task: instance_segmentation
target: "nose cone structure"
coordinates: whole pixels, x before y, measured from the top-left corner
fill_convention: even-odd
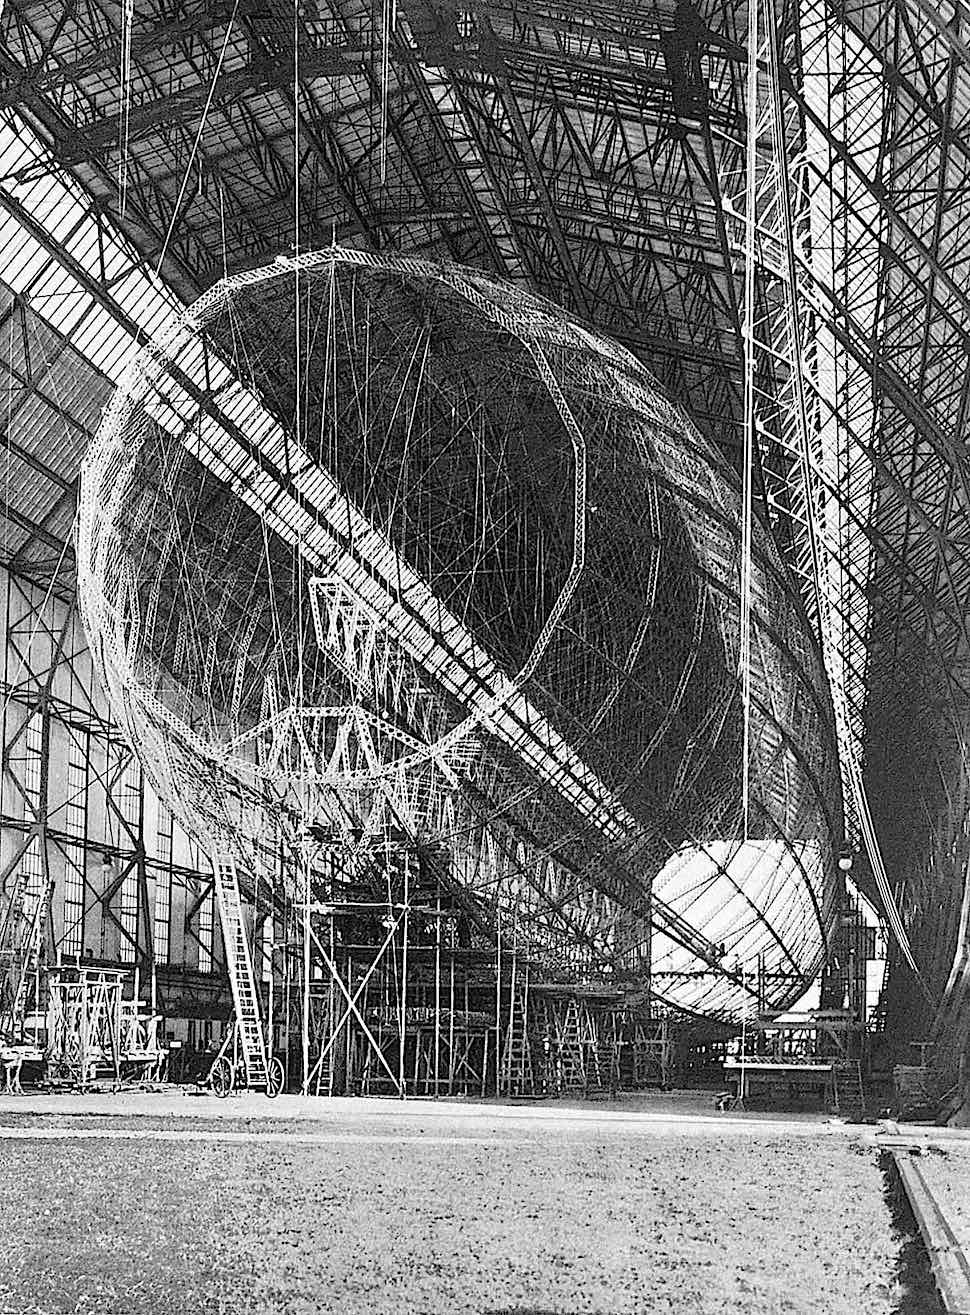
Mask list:
[[[134,360],[85,462],[77,536],[79,588],[87,629],[112,703],[156,787],[203,846],[231,845],[257,880],[286,879],[288,847],[309,827],[344,833],[363,846],[394,829],[437,856],[455,890],[473,900],[480,926],[513,926],[517,944],[558,974],[617,980],[651,976],[658,998],[705,1015],[735,1018],[753,992],[744,972],[760,957],[763,1003],[778,1010],[796,998],[819,967],[834,904],[840,799],[828,688],[793,586],[765,529],[753,528],[749,790],[746,829],[742,796],[743,713],[739,675],[740,490],[732,473],[632,356],[548,304],[473,270],[335,248],[222,281],[194,305],[174,332]]]

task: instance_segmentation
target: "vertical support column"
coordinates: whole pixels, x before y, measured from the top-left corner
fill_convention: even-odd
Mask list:
[[[440,878],[436,875],[435,930],[435,968],[434,1043],[433,1093],[435,1101],[439,1098],[440,1092],[441,1028],[441,937],[442,925],[441,889]]]
[[[457,935],[457,921],[452,908],[452,916],[449,921],[450,933],[449,979],[448,1077],[448,1095],[452,1096],[454,1089],[455,1065],[455,958]],[[467,1027],[467,1010],[465,1021]]]
[[[499,909],[497,921],[496,956],[496,1002],[495,1039],[494,1053],[495,1067],[495,1084],[496,1094],[499,1094],[501,1065],[501,1033],[502,1029],[501,1014],[501,985],[502,963],[502,926],[501,909]]]
[[[302,965],[301,1054],[302,1058],[301,1091],[304,1096],[309,1094],[310,1066],[309,1058],[310,1048],[310,1020],[311,928],[310,924],[311,910],[310,874],[311,866],[308,855],[301,849],[300,860],[303,871]]]
[[[403,896],[404,900],[403,923],[402,965],[400,990],[399,1041],[399,1098],[403,1100],[406,1096],[405,1077],[405,1055],[407,1019],[408,953],[410,901],[410,855],[405,852],[403,867]]]

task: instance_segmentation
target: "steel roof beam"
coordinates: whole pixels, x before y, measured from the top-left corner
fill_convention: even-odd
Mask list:
[[[527,129],[514,93],[510,89],[502,58],[492,59],[488,57],[494,53],[495,34],[486,20],[482,20],[484,61],[493,66],[490,77],[498,92],[500,102],[508,118],[522,160],[534,189],[577,309],[589,317],[590,307],[585,289],[580,281],[572,254],[566,240],[530,135]]]
[[[902,88],[922,114],[939,129],[948,143],[970,161],[970,140],[953,127],[952,120],[920,90],[900,67],[898,62],[888,60],[881,46],[874,42],[871,35],[856,19],[843,0],[824,0],[825,4],[838,18],[864,45],[866,50],[878,63],[882,77],[888,86]]]
[[[47,42],[46,59],[19,75],[8,78],[0,86],[0,108],[16,108],[26,98],[60,90],[91,74],[116,73],[120,66],[122,51],[120,32],[116,41],[105,43],[100,40],[88,55],[66,62],[54,55],[55,40]],[[208,32],[226,22],[238,8],[238,17],[258,9],[260,0],[239,0],[238,6],[231,0],[215,0],[203,4],[183,18],[157,24],[148,31],[139,31],[132,34],[130,52],[132,61],[144,55],[156,55],[160,49]],[[16,13],[23,9],[18,0],[7,0],[7,10]],[[64,4],[62,20],[68,18],[75,6]],[[58,60],[52,68],[47,66],[52,56]]]
[[[220,74],[211,103],[217,111],[252,94],[263,94],[269,91],[291,91],[297,69],[292,57],[265,56],[240,69]],[[202,80],[189,90],[167,94],[160,88],[158,99],[143,107],[130,109],[128,119],[128,145],[160,130],[196,123],[200,111],[209,99],[210,87]],[[89,125],[79,124],[72,133],[63,133],[57,144],[58,157],[68,166],[99,160],[107,153],[118,148],[119,132],[117,121],[112,117]],[[361,52],[344,47],[333,47],[325,51],[315,49],[298,60],[301,84],[319,77],[360,77]]]
[[[67,546],[66,541],[56,536],[42,524],[25,515],[9,501],[5,501],[1,514],[31,537],[17,549],[10,563],[15,563],[32,541],[38,541],[59,554],[65,551]],[[48,517],[53,512],[58,504],[48,514]]]
[[[970,69],[970,47],[962,36],[951,23],[945,21],[935,0],[894,0],[895,6],[902,14],[907,15],[907,5],[915,5],[921,14],[934,28],[956,59]],[[958,0],[954,5],[955,14],[959,15],[962,8]]]
[[[970,322],[970,296],[965,289],[959,286],[930,249],[895,207],[886,188],[873,180],[855,158],[850,149],[831,134],[826,123],[807,102],[800,92],[789,87],[788,94],[793,96],[800,109],[822,135],[833,152],[877,205],[889,222],[906,241],[924,264],[932,271]],[[962,325],[955,319],[953,310],[937,302],[941,312],[954,326],[963,338],[966,345],[970,347],[970,324]],[[911,278],[916,277],[900,252],[884,247],[884,253],[890,256],[901,271]],[[830,179],[810,162],[810,166],[826,183]]]
[[[377,246],[381,245],[379,231],[371,220],[370,205],[371,199],[357,177],[356,168],[349,158],[342,144],[305,90],[301,110],[299,91],[295,84],[298,63],[300,85],[307,81],[305,70],[311,66],[303,52],[299,51],[297,61],[291,61],[290,81],[283,80],[279,88],[294,119],[294,143],[298,136],[309,146],[324,174],[335,187],[347,207]],[[254,16],[245,23],[251,44],[265,54],[266,48]],[[293,10],[283,9],[279,16],[289,27],[293,24]],[[259,11],[260,17],[273,7],[272,0],[265,0]],[[294,188],[300,188],[299,164],[294,175]],[[361,73],[359,56],[354,71],[358,77]]]
[[[469,182],[466,169],[459,157],[454,139],[445,131],[423,68],[415,63],[407,62],[405,66],[413,88],[427,116],[433,132],[449,168],[451,176],[457,183],[467,203],[469,216],[476,220],[481,237],[488,250],[494,269],[507,277],[510,273],[507,261],[497,241],[493,227],[489,222],[479,194]]]
[[[174,199],[160,192],[155,179],[150,179],[149,186],[154,193],[159,217],[157,226],[147,211],[145,194],[134,179],[129,182],[128,211],[122,215],[113,200],[113,190],[104,201],[114,221],[145,259],[154,261],[161,249],[163,232],[168,232]],[[52,141],[59,162],[76,167],[94,166],[103,174],[108,173],[104,155],[118,144],[118,127],[115,121],[105,122],[100,129],[106,140],[99,153],[78,145],[78,135],[58,108],[42,96],[31,96],[28,102],[45,135]],[[312,129],[305,126],[306,139],[314,149],[326,175],[333,184],[350,212],[369,233],[373,227],[351,188],[350,169],[342,175],[329,161]],[[178,257],[181,267],[180,276],[172,280],[188,301],[200,292],[197,263],[183,251]],[[177,226],[170,238],[167,255],[170,262],[186,237],[192,238],[192,231]],[[162,88],[157,99],[150,108],[150,113],[160,115],[164,124],[167,101]],[[275,151],[258,120],[250,116],[257,132],[266,142],[268,150]],[[7,68],[19,68],[6,51],[0,49],[0,62]],[[200,74],[197,105],[200,109],[208,93]],[[142,218],[138,223],[133,212],[132,199],[141,201]],[[130,170],[138,171],[137,153],[129,163]],[[251,5],[242,5],[239,12],[244,15],[250,12]],[[183,284],[186,272],[192,281],[188,290]],[[237,206],[235,213],[245,213],[245,207]],[[90,133],[86,131],[84,141],[89,140]],[[262,5],[252,12],[263,12]]]

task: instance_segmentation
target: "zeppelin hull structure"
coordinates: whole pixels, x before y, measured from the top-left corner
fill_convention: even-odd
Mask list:
[[[818,971],[835,905],[840,799],[831,710],[821,663],[793,585],[766,530],[755,524],[750,576],[749,791],[742,789],[746,715],[740,679],[741,493],[731,470],[629,353],[540,300],[473,270],[335,248],[220,282],[187,313],[177,331],[132,362],[85,463],[78,528],[79,591],[87,627],[113,704],[154,783],[201,843],[228,843],[266,880],[309,825],[346,833],[359,847],[393,827],[436,854],[485,927],[510,919],[521,947],[560,975],[650,978],[660,999],[701,1014],[733,1018],[751,1002],[747,969],[760,959],[769,1007],[784,1008]]]

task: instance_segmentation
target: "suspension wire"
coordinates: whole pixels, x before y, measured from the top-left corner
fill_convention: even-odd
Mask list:
[[[6,420],[4,431],[5,453],[4,478],[4,510],[9,509],[11,502],[10,496],[12,459],[12,436],[14,377],[13,370],[15,321],[18,317],[12,314],[8,318],[7,351],[7,377]],[[7,541],[8,528],[4,535],[4,553],[8,551],[9,545]],[[20,321],[26,329],[26,317]]]
[[[228,267],[227,244],[225,213],[225,203],[224,186],[220,178],[218,186],[220,215],[220,234],[221,238],[223,274],[224,279],[228,279]]]
[[[746,150],[744,308],[743,340],[744,346],[744,383],[740,611],[740,628],[738,670],[741,682],[743,729],[742,734],[742,839],[748,840],[750,815],[751,690],[751,663],[750,640],[752,592],[753,482],[755,427],[754,377],[756,364],[754,351],[757,130],[758,92],[758,25],[760,0],[752,0],[748,8],[746,111]]]
[[[120,199],[119,210],[121,218],[125,217],[129,164],[129,136],[131,93],[131,52],[134,11],[134,0],[124,0],[122,13],[120,90],[119,125],[119,153],[117,177],[117,185]]]
[[[300,0],[293,0],[293,92],[294,112],[293,135],[293,160],[294,336],[294,429],[293,442],[294,454],[302,450],[304,369],[301,318],[301,280],[300,257],[301,246],[300,161]],[[302,568],[302,539],[297,535],[294,544],[294,570],[296,589],[297,657],[297,699],[302,704],[305,686],[303,666],[304,650],[304,592],[301,586]]]
[[[396,0],[382,0],[381,32],[380,91],[379,127],[379,174],[381,186],[386,185],[387,153],[387,132],[389,112],[390,50],[392,33],[397,21]]]
[[[300,2],[294,0],[293,7],[293,239],[294,261],[293,267],[294,329],[292,348],[294,356],[294,431],[292,443],[295,453],[301,446],[303,416],[303,384],[301,328],[300,209]],[[313,865],[307,852],[305,859],[303,920],[304,924],[303,947],[302,1092],[308,1096],[311,1082],[309,1017],[311,1000],[310,986],[311,968],[311,877]],[[292,692],[294,727],[304,700],[304,591],[302,585],[302,538],[297,534],[293,544],[292,567],[296,600],[296,647],[295,700]],[[289,451],[284,458],[289,467]],[[267,553],[268,574],[271,572]]]
[[[229,18],[207,95],[173,210],[154,272],[159,275],[178,219],[188,182],[189,176],[196,160],[208,117],[238,11],[240,0],[235,0],[232,12]]]

